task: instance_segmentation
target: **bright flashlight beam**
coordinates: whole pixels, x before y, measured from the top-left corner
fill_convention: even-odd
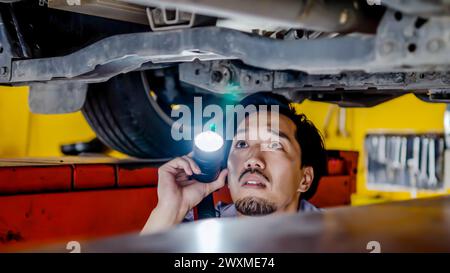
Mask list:
[[[201,150],[207,152],[214,152],[218,150],[222,147],[224,142],[222,137],[218,134],[214,132],[210,131],[206,131],[197,135],[194,140],[195,145]]]

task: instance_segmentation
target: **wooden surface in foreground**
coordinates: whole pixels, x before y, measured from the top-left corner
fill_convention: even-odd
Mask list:
[[[81,242],[81,252],[243,252],[370,252],[372,248],[367,246],[369,242],[374,241],[379,242],[381,252],[450,252],[450,196],[441,197],[381,204],[361,207],[353,207],[330,209],[321,213],[307,213],[295,215],[282,215],[240,219],[235,218],[206,220],[194,223],[182,224],[164,233],[141,236],[135,234],[91,242]],[[51,251],[67,252],[66,249],[53,248]]]

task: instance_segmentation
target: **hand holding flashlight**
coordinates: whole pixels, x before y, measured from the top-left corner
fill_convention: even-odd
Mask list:
[[[218,176],[220,172],[222,164],[223,159],[224,143],[223,138],[219,134],[212,131],[206,131],[197,135],[194,140],[193,155],[193,159],[198,167],[200,168],[201,172],[200,174],[194,174],[193,177],[200,182],[209,183],[215,180]]]
[[[200,168],[192,158],[193,152],[188,155],[178,157],[166,163],[159,168],[158,173],[158,187],[157,191],[158,197],[158,202],[157,206],[152,212],[145,226],[142,231],[143,234],[153,232],[161,231],[181,222],[184,218],[188,211],[198,205],[205,197],[224,186],[227,173],[226,169],[222,170],[216,179],[210,183],[202,183],[191,177],[194,175],[201,175]]]
[[[224,141],[221,135],[213,131],[204,131],[196,136],[194,140],[193,155],[193,159],[202,172],[200,174],[196,173],[191,177],[203,183],[210,183],[216,179],[219,175],[221,170],[224,154]],[[212,218],[216,217],[216,212],[212,193],[209,193],[197,206],[197,211],[198,219]]]

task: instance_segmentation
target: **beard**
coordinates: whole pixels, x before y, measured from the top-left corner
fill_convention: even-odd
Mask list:
[[[245,197],[238,200],[234,203],[237,211],[243,215],[250,216],[261,216],[270,214],[276,211],[276,205],[273,203],[262,198],[256,197]]]

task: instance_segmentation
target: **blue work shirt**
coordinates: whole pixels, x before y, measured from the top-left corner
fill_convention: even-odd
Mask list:
[[[238,215],[234,204],[228,204],[220,202],[219,202],[216,208],[216,217],[235,217]],[[314,206],[314,205],[307,201],[302,199],[300,202],[300,205],[299,212],[309,212],[322,211],[322,210]],[[185,217],[183,221],[184,222],[189,222],[194,221],[194,215],[193,210],[190,210]]]

